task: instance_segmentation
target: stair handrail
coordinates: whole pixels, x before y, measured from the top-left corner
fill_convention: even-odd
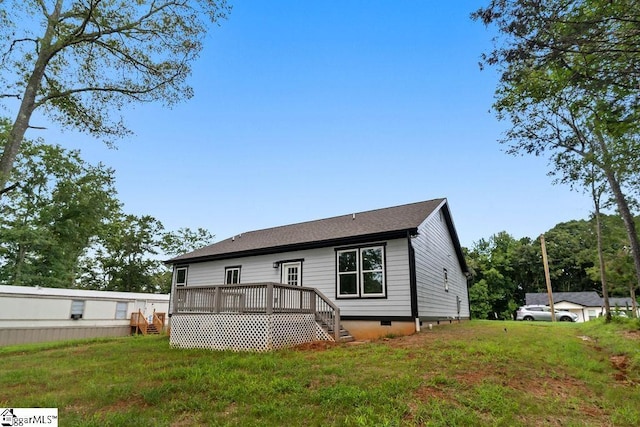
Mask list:
[[[164,327],[164,313],[159,313],[163,315],[161,317],[154,309],[153,316],[153,323],[156,328],[159,332],[163,331]]]
[[[139,331],[142,332],[145,336],[147,333],[147,328],[149,323],[148,322],[142,313],[140,309],[139,309],[137,313],[132,313],[132,326],[135,325],[136,329],[136,335]]]
[[[333,333],[335,342],[340,342],[340,311],[339,307],[335,304],[320,291],[313,287],[316,296],[320,299],[333,310]],[[318,309],[318,304],[314,302],[314,316],[322,318],[324,321],[324,315]],[[328,321],[326,325],[329,325]]]

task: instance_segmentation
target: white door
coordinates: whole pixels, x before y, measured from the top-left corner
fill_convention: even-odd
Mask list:
[[[136,317],[139,312],[143,318],[146,318],[146,300],[135,300],[134,311],[136,315]]]
[[[136,300],[135,303],[134,312],[136,312],[141,311],[143,315],[145,314],[146,310],[146,300]]]
[[[282,276],[281,279],[281,283],[296,286],[302,286],[302,281],[301,268],[302,262],[291,262],[289,263],[283,263],[281,272]]]

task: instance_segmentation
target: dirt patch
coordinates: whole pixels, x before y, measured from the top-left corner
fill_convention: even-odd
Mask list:
[[[427,401],[431,399],[449,400],[449,393],[432,386],[423,386],[415,391],[415,396],[421,401]]]
[[[616,371],[613,376],[616,381],[628,383],[633,381],[628,378],[628,370],[630,362],[629,357],[625,355],[616,355],[608,357],[612,366]],[[594,350],[602,352],[604,349],[597,344],[597,339],[593,339],[587,336],[579,336],[580,339],[591,342],[591,346]],[[636,340],[640,340],[640,331],[634,331],[628,331],[620,333],[627,339]]]
[[[302,351],[324,351],[334,347],[339,344],[332,341],[315,341],[311,342],[305,343],[292,347],[293,350]]]
[[[424,324],[422,332],[410,335],[391,338],[383,338],[382,341],[394,348],[415,349],[422,348],[435,341],[450,338],[459,339],[469,337],[474,337],[477,331],[466,328],[461,328],[459,323],[444,323],[440,325],[434,325],[431,331]]]
[[[640,340],[640,330],[635,330],[631,331],[627,331],[623,333],[623,336],[628,339],[636,340]]]
[[[611,356],[610,361],[612,365],[616,370],[614,377],[617,381],[626,382],[628,379],[627,375],[627,371],[629,364],[629,360],[627,356],[623,355],[619,355],[617,356]]]

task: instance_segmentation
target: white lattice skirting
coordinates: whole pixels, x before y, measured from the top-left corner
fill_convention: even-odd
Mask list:
[[[313,314],[234,314],[174,314],[171,318],[170,346],[180,348],[202,348],[214,350],[253,351],[261,352],[293,346],[308,342],[324,340],[334,340],[315,321]]]

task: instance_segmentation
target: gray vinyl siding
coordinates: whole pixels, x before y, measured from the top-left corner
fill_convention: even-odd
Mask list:
[[[412,244],[415,250],[416,274],[416,281],[419,317],[427,319],[437,319],[458,318],[456,297],[461,298],[460,318],[469,318],[469,308],[466,278],[458,260],[453,242],[444,217],[440,215],[440,211],[436,211],[418,227],[418,235],[412,239]],[[447,270],[448,282],[448,291],[445,290],[444,268]]]
[[[240,266],[240,283],[281,282],[280,268],[273,268],[273,262],[304,259],[302,263],[302,286],[316,288],[340,307],[342,316],[382,317],[387,316],[410,316],[410,282],[407,239],[398,239],[384,242],[372,242],[372,246],[386,243],[385,252],[386,298],[336,299],[336,247],[331,247],[281,253],[190,264],[188,267],[187,286],[224,284],[225,267]]]

